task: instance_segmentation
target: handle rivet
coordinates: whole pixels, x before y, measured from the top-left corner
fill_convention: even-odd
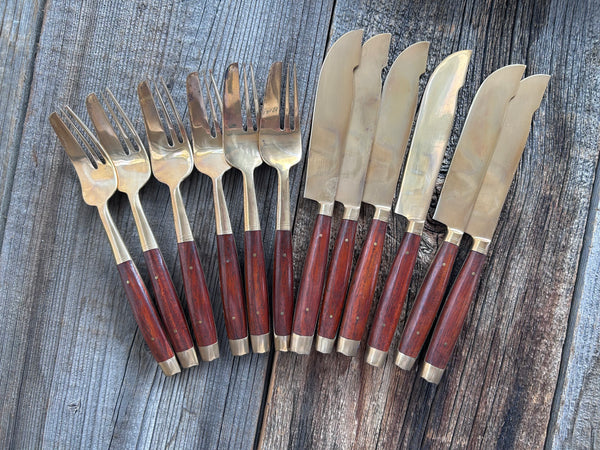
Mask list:
[[[130,284],[130,281],[128,280],[125,281],[127,282],[125,283]]]
[[[420,331],[416,331],[416,334],[419,335],[420,335]]]
[[[282,315],[283,317],[284,313],[283,310],[282,312],[281,310],[280,315]]]
[[[256,311],[256,315],[260,315],[260,311]]]
[[[309,310],[309,308],[306,308],[306,312],[310,311]]]
[[[155,278],[157,281],[159,277],[157,276],[155,276]]]
[[[237,318],[234,316],[232,316],[232,320],[235,320]]]
[[[472,272],[471,275],[474,276],[475,276],[475,272]]]
[[[408,251],[407,250],[405,254],[407,255],[411,252]]]
[[[448,345],[447,341],[446,343],[445,341],[443,345],[446,347]]]
[[[283,257],[287,257],[287,254],[285,253],[283,253]]]
[[[201,324],[203,323],[202,320],[199,320],[198,323]]]
[[[193,267],[191,266],[189,266],[189,270],[193,270]]]
[[[253,253],[253,257],[256,257],[256,253]]]
[[[231,261],[228,259],[227,258],[226,263],[229,263]]]
[[[444,266],[445,268],[446,264],[445,261],[444,263],[443,261],[442,266]]]
[[[322,234],[318,234],[320,235],[317,237],[321,238],[322,236]]]
[[[152,336],[151,341],[155,341],[155,338],[153,337]]]
[[[329,318],[332,319],[333,319],[333,315],[329,315]]]
[[[174,333],[178,333],[178,330],[176,329],[174,329]]]
[[[377,242],[373,242],[375,243],[372,245],[377,246]]]
[[[358,321],[359,320],[359,316],[356,316],[356,320]]]

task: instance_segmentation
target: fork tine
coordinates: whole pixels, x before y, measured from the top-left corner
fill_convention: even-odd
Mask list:
[[[258,130],[260,122],[260,113],[258,97],[253,67],[252,64],[249,65],[250,69],[251,79],[254,104],[254,108],[256,117],[256,125],[255,130]]]
[[[198,72],[193,72],[188,75],[186,82],[186,86],[188,98],[188,105],[190,121],[192,128],[201,128],[206,133],[210,133],[210,126],[206,109],[206,106],[200,83]]]
[[[242,127],[241,102],[240,97],[240,85],[239,68],[237,63],[232,63],[226,70],[224,91],[223,100],[223,129],[234,129]]]
[[[165,92],[168,101],[171,107],[172,112],[175,117],[179,130],[181,138],[181,142],[187,142],[187,134],[182,120],[176,107],[173,99],[171,95],[163,78],[161,76],[161,83]],[[165,115],[168,115],[166,111],[165,110]]]
[[[69,106],[64,106],[64,114],[65,118],[84,144],[88,150],[90,155],[96,164],[105,163],[112,165],[107,153],[99,141],[85,124]],[[75,125],[75,121],[88,137],[86,138],[76,126]],[[88,139],[93,142],[96,148],[92,147],[88,140]]]
[[[298,130],[300,126],[299,108],[298,101],[297,77],[296,74],[296,65],[294,61],[293,68],[293,77],[294,101],[293,99],[294,107],[294,130]]]
[[[136,151],[131,144],[130,139],[133,139],[137,145],[138,151],[146,151],[143,143],[133,124],[109,88],[105,88],[106,93],[117,110],[122,120],[118,120],[118,116],[115,114],[113,109],[110,105],[103,93],[103,98],[114,120],[123,136],[127,146],[130,151]],[[125,124],[129,130],[129,136],[125,131],[122,122],[125,122]]]
[[[266,84],[261,115],[260,128],[266,128],[274,130],[281,129],[280,113],[281,87],[282,62],[275,62],[270,68]]]
[[[221,129],[219,125],[219,121],[217,116],[212,97],[211,92],[209,81],[207,76],[205,74],[204,80],[207,92],[212,118],[213,123],[215,130],[216,136],[219,136],[221,133]],[[215,93],[220,111],[222,116],[222,103],[217,89],[216,84],[211,72],[209,72],[212,83],[213,89]]]
[[[77,161],[86,160],[89,165],[93,166],[89,158],[75,137],[57,112],[52,112],[49,117],[49,121],[67,154],[68,156],[73,162]]]
[[[148,137],[148,142],[153,141],[160,142],[167,147],[168,143],[166,135],[158,110],[156,103],[154,100],[149,82],[146,80],[140,83],[137,88],[139,101]]]
[[[86,97],[86,107],[93,126],[100,142],[110,155],[118,156],[123,153],[123,149],[118,137],[106,113],[97,96],[93,92]]]
[[[154,86],[154,90],[156,94],[159,101],[165,122],[169,131],[170,136],[172,142],[179,141],[174,127],[170,117],[167,110],[166,105],[162,97],[159,87],[158,87],[155,82]]]
[[[289,106],[290,100],[290,66],[288,62],[286,75],[285,92],[284,103],[285,101],[284,108],[284,128],[286,131],[290,131],[290,110]]]
[[[252,119],[250,102],[249,97],[248,79],[247,74],[248,70],[246,64],[243,67],[243,74],[244,96],[246,112],[246,130],[251,131],[249,130],[254,129],[254,127]]]
[[[213,75],[212,70],[209,70],[209,74],[210,76],[211,82],[217,101],[221,115],[222,115],[223,111],[223,104],[222,100],[217,84]]]

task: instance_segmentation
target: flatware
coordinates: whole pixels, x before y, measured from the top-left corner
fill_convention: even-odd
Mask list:
[[[485,79],[475,96],[464,124],[437,206],[434,219],[445,224],[448,228],[448,233],[423,282],[406,323],[395,362],[402,369],[410,371],[430,331],[442,300],[464,230],[470,215],[498,137],[507,105],[518,89],[520,80],[525,69],[525,65],[509,65],[497,70]]]
[[[302,148],[296,74],[295,64],[292,75],[288,65],[283,98],[283,124],[280,116],[281,112],[282,62],[276,62],[271,66],[266,84],[259,130],[259,150],[263,161],[277,170],[278,176],[278,195],[273,272],[273,321],[275,350],[288,351],[292,326],[294,301],[293,296],[293,270],[290,204],[289,170],[301,160]],[[290,80],[293,75],[293,105],[292,116],[290,116]]]
[[[250,65],[253,103],[255,119],[253,121],[248,82],[248,69],[244,68],[243,81],[246,121],[243,123],[240,90],[240,75],[237,63],[233,63],[227,69],[225,77],[225,85],[223,99],[223,142],[225,157],[228,163],[242,172],[244,187],[244,266],[248,319],[252,348],[255,353],[264,353],[270,351],[270,329],[268,297],[262,236],[257,204],[254,180],[254,171],[262,162],[258,147],[258,129],[260,122],[260,114],[253,70]]]
[[[332,215],[353,97],[353,71],[360,61],[363,30],[354,30],[343,35],[330,48],[323,62],[317,88],[307,166],[307,172],[304,196],[319,203],[319,213],[315,222],[304,266],[295,307],[290,349],[296,353],[309,354],[311,348],[319,311],[326,271]]]
[[[185,369],[199,364],[192,338],[177,293],[161,252],[146,217],[139,198],[139,192],[151,176],[151,166],[146,150],[133,125],[110,90],[106,89],[106,96],[102,95],[105,107],[100,102],[99,98],[93,93],[86,98],[86,107],[99,141],[105,150],[116,171],[117,177],[117,189],[127,195],[135,222],[159,312],[167,334],[179,361]],[[119,135],[111,123],[110,118],[117,128]]]
[[[366,361],[370,364],[378,367],[382,366],[392,341],[408,289],[419,246],[421,235],[435,182],[450,134],[456,109],[458,92],[464,83],[471,53],[468,49],[453,54],[444,59],[433,72],[425,89],[419,111],[403,177],[399,196],[394,212],[408,218],[408,224],[378,303],[368,340]]]
[[[242,280],[238,260],[238,256],[223,188],[223,176],[231,167],[227,162],[224,155],[222,133],[213,99],[213,94],[222,117],[223,108],[221,99],[212,73],[203,78],[210,111],[210,121],[198,72],[188,74],[186,85],[191,128],[194,163],[198,171],[210,177],[212,181],[213,198],[215,213],[220,283],[225,322],[231,353],[235,356],[245,355],[250,352]]]
[[[359,215],[367,168],[374,137],[381,96],[382,80],[382,70],[387,64],[391,34],[378,34],[367,40],[362,46],[360,63],[354,71],[354,95],[345,142],[343,159],[339,174],[335,200],[344,205],[344,213],[335,243],[327,276],[317,332],[316,350],[323,353],[330,353],[333,348],[341,317],[351,272],[357,223]],[[352,341],[338,340],[338,351],[350,355],[355,351]]]
[[[212,308],[195,241],[190,226],[181,195],[180,186],[181,182],[190,175],[194,165],[191,147],[187,134],[165,82],[161,80],[161,85],[171,111],[170,114],[158,87],[154,90],[160,104],[160,114],[148,81],[144,81],[138,85],[138,96],[142,112],[148,140],[148,145],[152,166],[152,171],[157,180],[169,187],[174,218],[179,257],[181,267],[188,312],[195,338],[201,358],[205,361],[210,361],[220,357]],[[161,120],[161,114],[168,132],[168,136]],[[174,127],[171,115],[176,122]]]
[[[108,209],[107,202],[117,189],[117,175],[115,169],[102,145],[80,119],[68,106],[62,112],[63,119],[54,111],[49,118],[51,124],[75,169],[81,184],[83,200],[89,205],[96,207],[109,240],[126,295],[141,333],[153,356],[165,374],[170,376],[180,372],[180,368],[146,287],[115,225]],[[86,146],[85,151],[81,145]]]
[[[352,341],[352,348],[357,349],[364,334],[376,286],[384,244],[387,225],[391,211],[391,207],[416,110],[419,88],[419,78],[425,72],[429,47],[429,42],[418,42],[405,49],[396,59],[389,71],[384,84],[376,131],[368,167],[362,201],[375,206],[375,211],[353,275],[348,294],[339,333],[339,339],[347,342]]]
[[[470,306],[474,298],[490,243],[500,216],[503,205],[526,144],[533,114],[539,107],[550,77],[546,75],[534,75],[522,80],[515,96],[507,106],[501,130],[497,140],[493,154],[464,232],[473,237],[473,243],[469,254],[448,296],[430,342],[421,373],[421,376],[431,383],[439,383],[449,360],[463,325]]]

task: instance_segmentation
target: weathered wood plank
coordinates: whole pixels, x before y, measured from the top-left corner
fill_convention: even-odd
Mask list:
[[[598,157],[598,121],[600,114],[594,93],[598,91],[597,27],[599,11],[594,2],[503,2],[453,2],[336,2],[332,32],[333,40],[352,28],[365,27],[367,36],[384,31],[394,32],[392,56],[416,40],[431,39],[429,71],[449,52],[471,47],[474,51],[466,86],[460,95],[458,115],[447,156],[453,151],[471,99],[483,78],[504,63],[527,63],[527,74],[552,73],[548,94],[535,116],[527,148],[505,207],[479,291],[443,382],[437,388],[421,380],[415,371],[405,373],[396,368],[390,359],[381,371],[364,364],[362,352],[355,360],[340,355],[300,357],[286,353],[277,357],[261,440],[265,448],[390,448],[401,447],[539,448],[545,443],[561,354]],[[443,234],[442,226],[429,220],[407,303],[409,309]],[[300,272],[316,205],[301,199],[297,211],[294,234],[296,274]],[[404,223],[396,217],[389,227],[379,292],[402,234]],[[357,244],[361,244],[368,224],[362,219]],[[469,242],[464,242],[458,260],[460,268]],[[441,184],[449,159],[444,165],[440,179]],[[590,414],[598,409],[591,406],[585,408]],[[587,411],[578,420],[588,418]]]
[[[214,69],[220,79],[227,64],[237,60],[256,63],[257,82],[263,87],[270,63],[283,58],[296,58],[305,136],[320,62],[324,52],[332,7],[332,2],[231,1],[225,2],[72,2],[56,0],[47,4],[20,151],[3,148],[2,158],[16,158],[16,174],[0,258],[1,349],[0,376],[0,447],[30,448],[40,445],[51,447],[222,447],[247,448],[253,446],[270,363],[266,355],[232,359],[225,345],[226,337],[219,294],[212,200],[209,180],[195,172],[183,187],[183,194],[198,242],[213,303],[221,345],[222,358],[168,380],[161,375],[139,336],[126,302],[104,233],[94,210],[82,202],[78,182],[46,119],[51,111],[65,102],[83,114],[85,94],[109,85],[133,118],[138,130],[143,130],[134,88],[145,76],[162,75],[173,88],[172,93],[180,110],[185,110],[185,76],[192,70]],[[152,180],[142,194],[142,200],[177,287],[183,286],[176,257],[175,237],[166,188]],[[264,166],[257,171],[259,201],[270,277],[275,219],[276,174]],[[111,206],[122,234],[142,272],[146,273],[131,214],[123,196],[117,196]],[[240,174],[231,172],[226,178],[226,191],[241,257],[242,191]],[[293,199],[298,196],[302,165],[292,173]]]

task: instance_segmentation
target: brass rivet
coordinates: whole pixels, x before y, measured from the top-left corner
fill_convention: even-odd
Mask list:
[[[356,320],[358,321],[359,320],[359,316],[356,316]]]
[[[257,310],[256,313],[256,315],[260,315],[260,311]]]
[[[306,312],[310,311],[309,310],[309,308],[306,308]]]
[[[373,242],[375,243],[372,245],[377,246],[377,242]]]
[[[154,277],[157,281],[159,277],[157,276]]]
[[[199,320],[198,323],[201,324],[203,323],[202,320]]]
[[[228,259],[226,259],[226,263],[229,263],[231,261]]]
[[[320,235],[317,237],[321,238],[322,236],[322,234],[318,234]]]
[[[445,262],[441,264],[443,265],[441,266],[444,266],[445,268],[446,264]]]
[[[174,333],[177,333],[179,331],[176,329],[174,329]]]
[[[253,257],[256,257],[256,253],[253,253]]]
[[[330,315],[329,318],[332,319],[333,317],[333,315]]]
[[[285,253],[283,253],[283,257],[287,257],[287,254]]]
[[[125,281],[127,282],[125,283],[130,284],[130,281],[128,280]]]
[[[407,250],[405,254],[407,255],[411,252],[408,251]]]
[[[416,334],[419,335],[420,335],[420,331],[416,331]]]
[[[235,320],[237,318],[234,316],[232,316],[232,320]]]
[[[150,339],[153,341],[155,341],[155,338],[153,337]]]
[[[193,267],[191,266],[189,266],[189,270],[193,270]]]
[[[443,346],[444,345],[446,347],[448,345],[447,342],[444,342]]]
[[[282,312],[281,310],[280,315],[282,315],[283,317],[284,313],[283,310]]]
[[[474,272],[472,272],[471,275],[474,276],[477,274]]]

